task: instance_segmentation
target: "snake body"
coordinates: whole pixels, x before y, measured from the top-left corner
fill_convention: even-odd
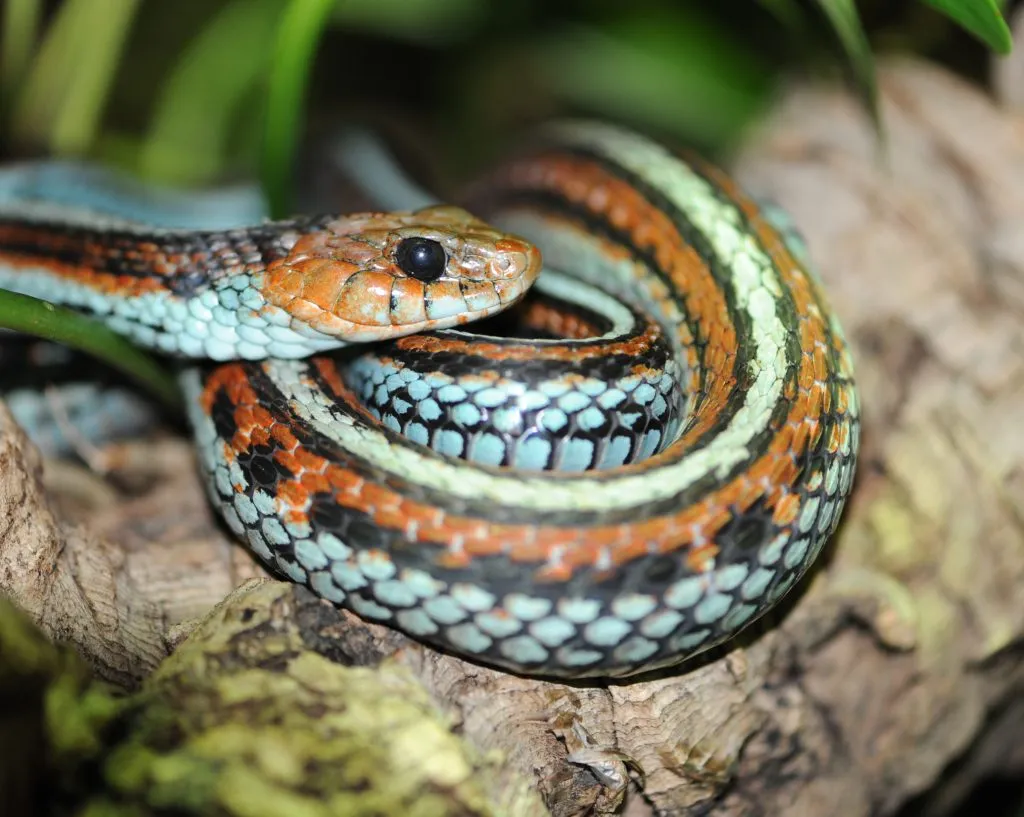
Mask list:
[[[332,602],[468,658],[528,674],[564,677],[620,677],[677,663],[728,639],[775,605],[809,568],[834,529],[853,480],[858,442],[858,410],[847,346],[818,281],[767,215],[723,173],[696,160],[686,161],[650,139],[614,126],[573,121],[548,129],[536,143],[467,191],[463,205],[541,248],[546,269],[537,286],[570,308],[534,315],[534,324],[568,336],[560,341],[483,338],[452,330],[408,336],[377,351],[245,360],[188,368],[181,377],[211,498],[230,528],[268,564]],[[0,222],[0,277],[9,276],[12,254],[9,217]],[[54,269],[57,244],[36,241],[35,268]],[[51,278],[34,291],[58,301],[65,289]],[[529,246],[518,242],[513,266],[531,269]],[[122,234],[99,229],[89,234],[102,247]],[[63,235],[61,223],[51,222],[46,234]],[[489,232],[490,243],[515,239]]]

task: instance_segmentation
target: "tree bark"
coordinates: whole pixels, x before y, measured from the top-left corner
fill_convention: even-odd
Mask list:
[[[0,585],[52,639],[71,642],[99,676],[131,692],[96,751],[104,774],[95,802],[137,805],[144,813],[270,815],[296,804],[320,814],[669,815],[887,816],[914,798],[934,814],[947,814],[976,779],[1024,769],[1018,740],[1024,681],[1024,231],[1024,130],[1016,116],[959,79],[920,62],[894,61],[881,67],[880,87],[887,142],[879,145],[859,104],[833,87],[794,85],[734,164],[741,183],[789,209],[803,233],[852,344],[864,414],[859,476],[838,534],[813,573],[778,613],[725,649],[663,677],[622,685],[573,686],[522,679],[444,656],[320,602],[299,586],[268,580],[236,585],[260,571],[216,525],[199,489],[187,440],[119,446],[106,478],[48,463],[44,481],[34,452],[8,420],[0,424]]]

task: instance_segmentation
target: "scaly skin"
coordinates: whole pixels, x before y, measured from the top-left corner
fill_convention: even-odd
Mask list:
[[[531,675],[581,678],[626,676],[675,664],[727,640],[777,604],[806,573],[835,529],[853,480],[858,443],[858,407],[846,343],[817,280],[769,217],[724,174],[701,163],[687,163],[652,141],[617,128],[588,124],[568,127],[490,176],[470,195],[475,210],[536,242],[552,266],[628,297],[651,313],[685,363],[688,402],[680,432],[659,453],[636,462],[586,473],[540,472],[476,465],[417,446],[369,416],[333,358],[228,365],[188,380],[192,418],[211,497],[232,529],[275,569],[356,613],[472,659]],[[658,397],[655,383],[634,382],[631,394],[607,381],[598,399],[645,405]],[[457,376],[447,397],[467,415],[487,406]],[[438,355],[456,363],[472,354],[468,338],[429,341]],[[552,416],[576,399],[571,380],[551,400]],[[413,395],[404,417],[421,419],[428,402]]]
[[[455,288],[422,289],[423,312],[383,304],[402,286],[386,270],[407,225],[361,218],[348,236],[329,219],[303,220],[163,247],[134,233],[74,229],[51,221],[50,243],[28,240],[30,262],[12,244],[33,226],[7,219],[0,243],[21,278],[71,295],[114,325],[155,315],[148,286],[179,299],[201,292],[185,309],[165,307],[164,332],[178,353],[218,355],[223,338],[203,326],[233,329],[238,357],[270,353],[275,359],[191,370],[182,376],[209,495],[230,528],[268,564],[332,602],[471,659],[527,674],[566,677],[621,677],[675,664],[729,639],[778,603],[809,569],[835,529],[855,473],[860,415],[846,342],[818,281],[776,220],[717,169],[680,158],[657,143],[623,129],[592,123],[572,123],[553,129],[530,151],[500,167],[466,197],[471,209],[541,247],[547,263],[578,283],[564,285],[558,297],[577,304],[581,318],[546,322],[566,328],[572,341],[496,343],[457,333],[400,342],[386,374],[368,374],[379,422],[360,401],[338,355],[285,361],[325,342],[323,329],[348,324],[399,330],[439,318]],[[590,470],[572,473],[523,469],[545,445],[512,462],[502,434],[491,434],[474,463],[449,446],[460,439],[480,449],[479,419],[504,434],[518,413],[546,432],[579,431],[570,454]],[[497,302],[509,277],[534,275],[534,250],[514,239],[490,240],[488,262],[456,245],[439,224],[416,223],[419,238],[445,243],[445,258],[464,263],[471,283],[486,268]],[[634,429],[629,458],[601,446],[593,435],[604,424]],[[107,288],[76,284],[74,263],[98,258],[82,278],[98,277]],[[443,223],[462,220],[459,236],[478,234],[474,221],[441,209]],[[547,378],[541,385],[509,385],[534,366]],[[605,324],[621,326],[595,343],[578,335]],[[677,402],[665,358],[670,351],[681,380]],[[347,284],[323,275],[335,263]],[[618,420],[605,421],[598,408],[618,411]],[[326,229],[336,236],[327,241],[307,235]],[[602,310],[602,297],[627,303]],[[625,310],[644,319],[614,319]]]

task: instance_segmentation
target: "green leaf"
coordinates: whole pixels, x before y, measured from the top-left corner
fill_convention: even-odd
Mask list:
[[[570,104],[662,130],[720,149],[741,137],[744,128],[767,102],[773,86],[773,74],[756,56],[693,7],[679,6],[659,12],[622,16],[599,27],[576,25],[558,28],[539,42],[533,56],[545,85]]]
[[[850,63],[856,85],[877,128],[880,124],[877,84],[873,54],[859,17],[854,0],[816,0],[831,24]]]
[[[92,355],[135,379],[169,407],[176,410],[181,409],[181,396],[174,377],[152,358],[126,339],[103,325],[80,314],[28,296],[0,290],[0,327],[29,334],[69,346]]]
[[[7,0],[0,13],[0,86],[0,114],[5,114],[20,82],[31,61],[31,57],[35,49],[43,10],[42,0]]]
[[[1012,36],[1000,10],[1000,4],[994,0],[921,0],[951,18],[997,53],[1005,55],[1012,51]]]
[[[273,39],[285,0],[233,0],[218,11],[186,48],[162,88],[140,156],[139,173],[152,180],[189,184],[206,183],[215,180],[229,158],[231,133],[236,133],[240,120],[257,123],[260,118],[244,109],[245,103],[252,101],[252,93],[266,74],[269,62],[265,44]]]
[[[58,155],[82,154],[93,144],[118,62],[138,6],[138,0],[65,0],[58,10],[16,99],[12,115],[11,133],[15,141],[34,146],[42,144]]]
[[[321,33],[327,23],[337,0],[291,0],[281,19],[276,39],[273,45],[266,111],[261,175],[273,218],[282,218],[289,214],[291,206],[291,182],[295,152],[303,125],[308,83]]]

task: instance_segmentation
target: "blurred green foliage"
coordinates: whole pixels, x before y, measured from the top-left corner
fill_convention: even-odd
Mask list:
[[[914,48],[914,34],[905,27],[919,8],[932,8],[921,51],[954,43],[962,51],[967,31],[993,51],[1007,52],[1011,41],[997,0],[640,0],[628,4],[606,0],[180,0],[172,4],[146,0],[5,0],[0,39],[0,138],[6,155],[86,155],[117,163],[153,180],[198,185],[231,176],[261,174],[277,211],[285,211],[296,150],[311,123],[384,116],[397,126],[435,141],[450,163],[471,163],[503,134],[534,119],[567,111],[611,117],[654,130],[719,155],[733,148],[771,100],[780,78],[793,70],[845,71],[873,113],[875,89],[871,42],[900,29],[902,46]]]

